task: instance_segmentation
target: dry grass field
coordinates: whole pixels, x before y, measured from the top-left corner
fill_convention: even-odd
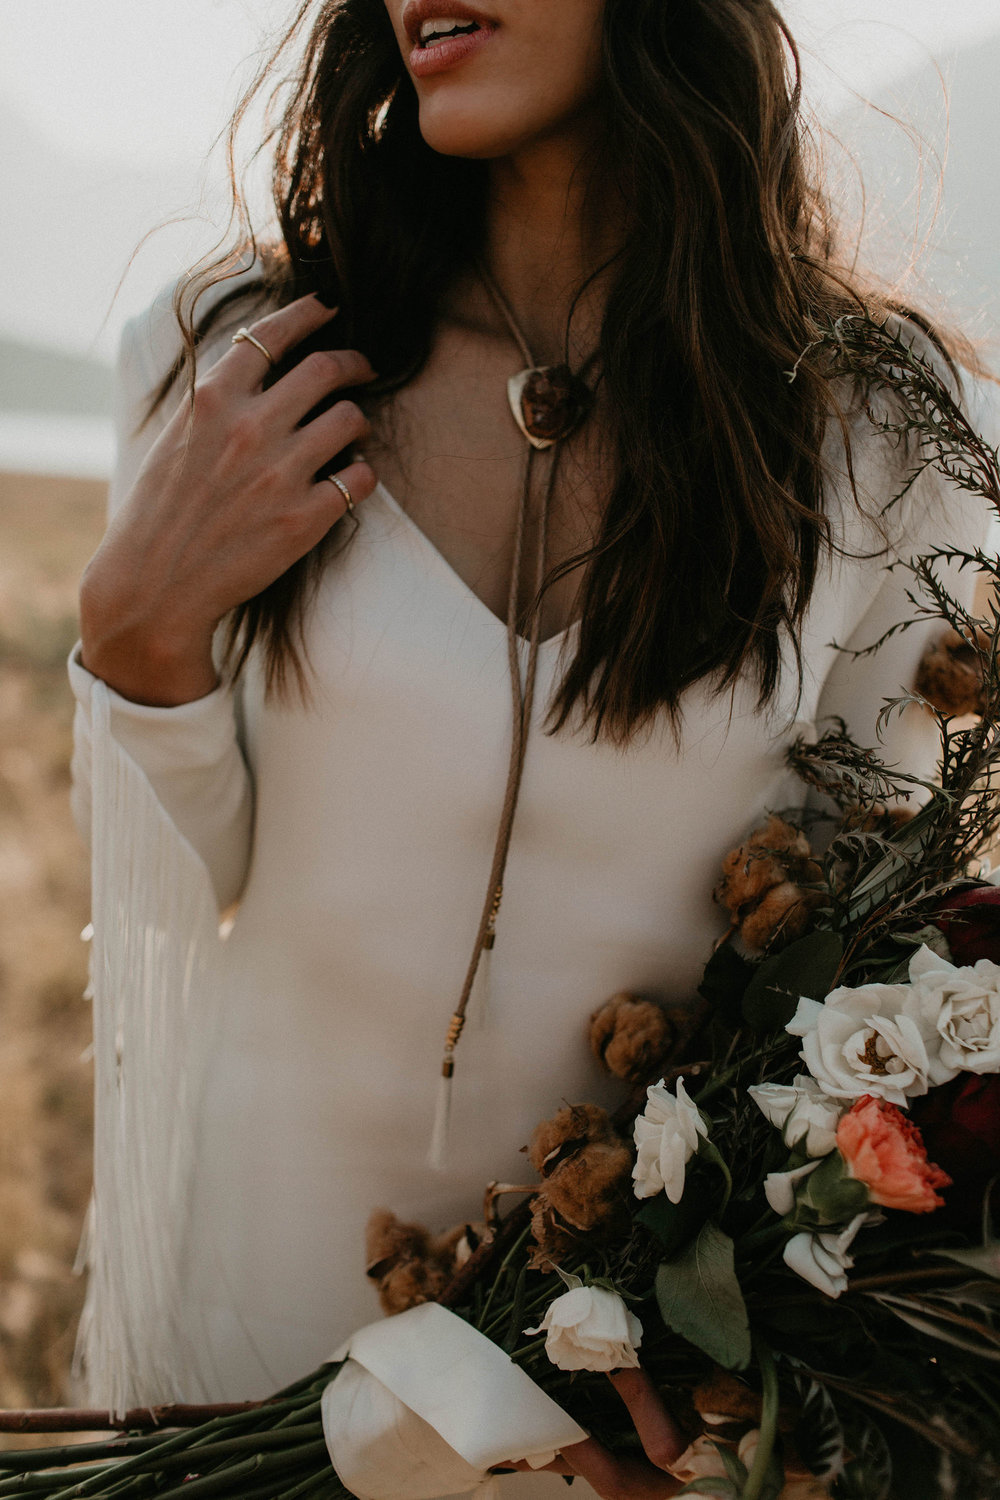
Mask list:
[[[68,1372],[83,1287],[72,1269],[90,1184],[91,1077],[86,1055],[91,1024],[85,999],[86,951],[79,933],[88,919],[87,859],[68,813],[71,706],[64,661],[76,634],[75,601],[77,579],[101,532],[105,493],[102,483],[0,474],[0,1407],[63,1404],[69,1399]]]

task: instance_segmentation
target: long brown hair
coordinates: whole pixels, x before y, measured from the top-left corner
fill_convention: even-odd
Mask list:
[[[580,632],[553,705],[554,729],[579,711],[593,732],[624,740],[663,708],[677,722],[684,690],[704,678],[722,691],[749,673],[764,707],[776,694],[784,642],[794,651],[829,531],[823,504],[822,438],[836,402],[821,354],[807,354],[821,323],[865,303],[861,292],[836,265],[832,222],[808,163],[796,47],[772,0],[606,0],[603,38],[607,153],[632,216],[632,233],[611,267],[599,352],[615,474],[594,546],[556,571],[582,565]],[[311,290],[342,308],[331,337],[366,352],[388,393],[410,381],[428,358],[444,292],[481,248],[486,165],[438,155],[420,137],[416,104],[382,0],[320,0],[276,142],[274,190],[282,241],[262,262],[269,293],[283,302]],[[255,645],[262,648],[272,686],[300,667],[302,611],[325,556],[321,546],[234,614],[232,642],[236,668]],[[188,355],[228,303],[224,295],[196,325],[196,297],[229,273],[233,260],[212,264],[186,285],[181,313]],[[305,3],[287,32],[286,43],[307,25],[313,5]]]

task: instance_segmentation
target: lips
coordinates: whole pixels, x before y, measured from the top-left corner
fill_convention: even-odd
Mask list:
[[[462,0],[408,0],[402,14],[403,27],[413,47],[422,51],[427,50],[422,43],[421,33],[425,23],[434,20],[445,20],[455,23],[463,28],[474,24],[484,31],[496,30],[497,22],[479,8],[467,4]],[[445,45],[438,41],[437,46]]]

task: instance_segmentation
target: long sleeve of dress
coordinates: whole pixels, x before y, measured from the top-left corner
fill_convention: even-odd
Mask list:
[[[164,811],[207,866],[221,909],[237,898],[244,883],[250,852],[253,800],[251,779],[239,744],[235,695],[222,685],[202,699],[173,708],[157,708],[136,704],[105,687],[110,735],[147,778]],[[119,360],[116,399],[118,460],[109,496],[109,514],[113,516],[128,494],[149,451],[169,417],[162,407],[143,424],[148,397],[172,359],[171,312],[163,302],[125,327]],[[75,650],[68,670],[77,705],[75,714],[72,807],[79,827],[88,844],[92,842],[93,706],[96,679],[82,666]]]
[[[893,631],[901,622],[917,618],[914,597],[921,597],[907,562],[938,549],[982,549],[995,554],[1000,546],[1000,526],[982,498],[949,485],[935,469],[926,469],[900,504],[885,515],[885,542],[870,523],[855,548],[869,557],[842,556],[835,566],[848,599],[843,610],[844,633],[835,640],[838,650],[821,686],[816,725],[821,732],[827,719],[842,718],[858,744],[876,746],[876,724],[887,701],[912,693],[920,660],[929,643],[945,629],[941,619],[918,619],[903,630]],[[880,753],[885,762],[918,776],[932,773],[940,748],[937,725],[929,712],[914,704],[889,716],[881,731]],[[901,463],[886,440],[875,432],[864,418],[855,449],[861,506],[874,515],[900,487]],[[973,424],[993,442],[999,418],[993,389],[969,380],[968,407]],[[974,570],[941,565],[935,571],[951,592],[966,608],[973,604],[977,580]]]

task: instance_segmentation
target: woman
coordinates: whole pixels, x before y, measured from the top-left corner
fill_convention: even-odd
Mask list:
[[[200,327],[192,402],[182,397],[176,326],[165,305],[131,328],[124,349],[124,445],[107,536],[83,580],[81,653],[71,669],[79,700],[76,808],[94,840],[99,1082],[92,1286],[83,1346],[98,1400],[258,1396],[313,1367],[374,1311],[362,1274],[363,1224],[376,1205],[441,1226],[474,1216],[486,1180],[519,1172],[519,1147],[563,1098],[601,1100],[605,1088],[585,1047],[585,1018],[613,990],[689,997],[719,924],[709,898],[721,854],[767,810],[788,802],[783,750],[802,725],[837,712],[869,739],[880,702],[909,683],[924,641],[913,630],[858,662],[831,644],[867,646],[909,608],[886,553],[982,530],[922,480],[885,521],[879,511],[900,483],[900,459],[844,406],[812,346],[820,321],[858,305],[803,165],[790,41],[771,0],[330,0],[317,8],[304,76],[286,115],[276,166],[282,244],[218,288]],[[673,1493],[670,1477],[649,1468],[625,1478],[590,1452],[563,1457],[606,1493]],[[426,1164],[445,1031],[456,1072],[445,1172]],[[494,934],[489,1005],[457,1044],[448,1024]],[[507,380],[527,367],[565,365],[538,393],[542,411],[508,399]],[[559,440],[526,465],[527,439],[554,419]],[[215,943],[215,915],[240,898],[228,941]],[[926,738],[919,718],[899,729],[901,755]]]

